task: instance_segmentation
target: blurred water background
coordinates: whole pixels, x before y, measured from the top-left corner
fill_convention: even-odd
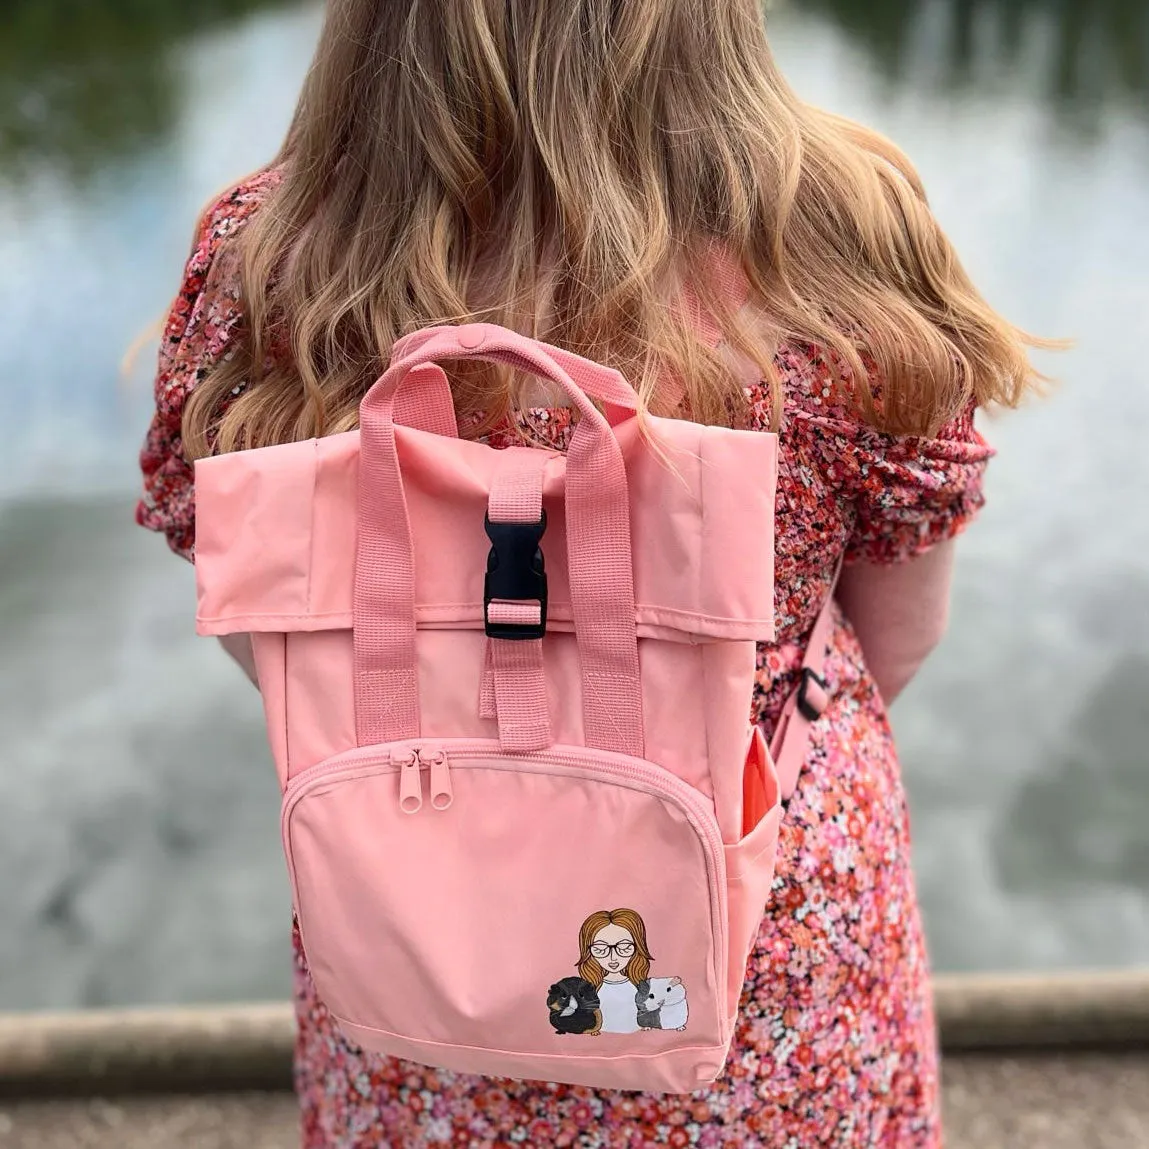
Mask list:
[[[151,410],[147,366],[127,385],[118,374],[125,347],[160,314],[177,286],[194,219],[207,197],[272,155],[285,127],[319,27],[317,6],[268,0],[0,0],[0,923],[0,1009],[280,997],[288,992],[288,899],[277,834],[277,795],[255,695],[212,643],[192,636],[193,573],[132,522],[138,448]],[[935,963],[942,970],[1116,966],[1149,962],[1149,405],[1145,342],[1149,324],[1149,11],[1143,0],[787,0],[770,11],[772,41],[790,80],[804,96],[890,133],[920,166],[936,210],[989,299],[1030,330],[1078,338],[1077,350],[1053,364],[1064,382],[1050,402],[983,426],[1001,454],[990,470],[988,511],[963,541],[950,637],[894,711],[914,813],[916,864]]]

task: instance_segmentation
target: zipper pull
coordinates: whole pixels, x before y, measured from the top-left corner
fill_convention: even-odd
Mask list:
[[[443,811],[449,809],[453,803],[453,795],[448,758],[445,752],[441,750],[435,753],[430,765],[431,804],[436,810]]]
[[[405,814],[414,814],[420,812],[423,802],[419,752],[411,750],[401,755],[393,755],[393,761],[398,760],[400,768],[400,807]]]

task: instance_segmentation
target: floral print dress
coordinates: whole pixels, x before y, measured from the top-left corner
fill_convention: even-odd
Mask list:
[[[715,1085],[689,1097],[630,1094],[553,1084],[483,1079],[365,1054],[341,1037],[316,994],[295,932],[296,1079],[305,1149],[456,1146],[472,1149],[517,1146],[635,1149],[648,1146],[808,1148],[819,1146],[937,1149],[940,1144],[937,1053],[922,928],[911,870],[907,808],[887,712],[848,623],[839,615],[826,672],[836,703],[814,729],[807,763],[783,822],[773,894],[748,965],[737,1031],[726,1073]],[[989,449],[974,428],[972,409],[933,439],[896,438],[863,426],[832,402],[829,367],[813,348],[789,346],[777,354],[786,393],[777,507],[777,643],[761,647],[754,707],[767,736],[795,682],[808,636],[840,558],[885,563],[902,561],[959,532],[979,510]],[[156,413],[141,456],[145,490],[136,515],[141,525],[164,533],[175,552],[194,560],[194,473],[181,454],[180,421],[188,394],[226,352],[242,321],[235,283],[219,272],[219,247],[251,218],[277,175],[264,171],[226,194],[205,214],[163,337],[156,389]],[[569,430],[565,412],[527,412],[520,418],[561,448]],[[769,395],[763,387],[751,392],[758,426],[769,417]]]

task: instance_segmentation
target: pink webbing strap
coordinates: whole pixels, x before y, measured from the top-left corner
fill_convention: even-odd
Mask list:
[[[411,383],[396,394],[394,419],[395,423],[448,438],[458,438],[458,427],[449,382],[443,369],[438,364],[428,364],[413,370]]]
[[[831,701],[822,673],[833,629],[834,618],[833,603],[841,567],[840,563],[825,601],[811,633],[798,685],[785,704],[772,739],[771,756],[778,774],[782,801],[788,801],[794,792],[807,752],[811,725],[824,713]]]
[[[702,273],[709,277],[716,293],[732,311],[738,312],[749,299],[749,286],[745,274],[737,261],[715,241],[708,248],[703,258],[705,265]],[[687,280],[682,287],[682,299],[685,305],[686,318],[698,331],[703,340],[713,347],[721,342],[723,334],[717,323],[716,317],[703,308],[700,298],[691,280]]]
[[[604,451],[594,425],[584,417],[576,426],[567,452],[566,515],[569,578],[572,612],[580,660],[585,744],[642,758],[645,748],[627,481],[623,457],[612,432],[609,436],[613,451]]]
[[[717,294],[734,313],[738,313],[749,299],[749,284],[739,263],[716,241],[708,246],[701,261],[706,265],[701,272],[710,277]],[[676,309],[681,319],[697,331],[702,341],[712,348],[717,348],[723,340],[723,333],[710,311],[704,308],[692,281],[688,278],[682,286],[680,304]],[[666,375],[660,382],[664,400],[671,409],[678,409],[686,396],[686,387],[681,379]]]
[[[604,401],[610,419],[637,410],[637,395],[616,371],[489,324],[429,329],[399,342],[396,359],[363,400],[360,410],[360,482],[354,628],[357,734],[361,746],[419,735],[419,717],[415,643],[413,543],[395,442],[395,396],[415,368],[441,359],[472,358],[508,364],[551,380],[565,392],[581,415],[568,451],[566,512],[570,588],[582,674],[585,736],[589,746],[642,756],[643,748],[641,679],[639,675],[627,480],[622,451],[609,423],[588,397]]]
[[[430,343],[452,333],[494,331],[524,339],[528,345],[543,349],[550,360],[577,381],[587,395],[602,402],[607,419],[612,425],[638,411],[638,397],[633,388],[620,373],[604,365],[592,362],[564,349],[523,337],[493,325],[477,323],[463,326],[444,326],[422,329],[401,338],[393,348],[392,366],[401,360],[413,359]],[[517,363],[505,355],[471,355],[469,349],[455,352],[453,357],[472,358],[506,362],[537,375],[545,374],[536,367]],[[440,402],[440,389],[436,386],[432,395],[425,398],[427,403]],[[461,337],[479,339],[480,333]],[[445,392],[450,397],[449,386]]]
[[[547,698],[542,640],[516,641],[489,639],[484,672],[483,695],[489,690],[493,696],[494,717],[498,718],[500,747],[507,753],[524,753],[546,749],[553,744]],[[481,706],[487,702],[486,698],[481,698]]]
[[[498,718],[501,749],[511,754],[542,750],[553,744],[545,678],[542,639],[514,640],[488,637],[480,691],[480,716]],[[544,469],[555,453],[537,449],[512,447],[500,452],[499,465],[489,496],[488,517],[492,523],[538,524],[543,518],[542,496]],[[518,625],[539,625],[542,621],[542,603],[492,600],[486,609],[490,622]]]
[[[377,383],[361,405],[356,566],[353,611],[355,713],[358,745],[367,746],[419,736],[420,731],[417,669],[413,541],[395,441],[394,388],[378,399],[378,409],[367,415],[367,402],[379,387]]]
[[[366,398],[361,406],[358,533],[354,608],[355,676],[355,705],[358,743],[365,746],[412,737],[420,733],[415,641],[413,556],[409,518],[396,454],[394,430],[396,423],[451,438],[459,437],[452,396],[446,374],[437,363],[426,363],[410,368],[401,384],[397,383],[373,410],[376,417],[363,420]],[[378,382],[368,396],[375,394]]]

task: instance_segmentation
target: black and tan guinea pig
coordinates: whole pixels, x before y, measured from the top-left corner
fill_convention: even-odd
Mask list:
[[[600,1033],[602,1025],[602,1017],[599,997],[593,985],[581,977],[567,977],[551,986],[548,992],[547,1002],[550,1022],[557,1034],[583,1034],[596,1035]]]

